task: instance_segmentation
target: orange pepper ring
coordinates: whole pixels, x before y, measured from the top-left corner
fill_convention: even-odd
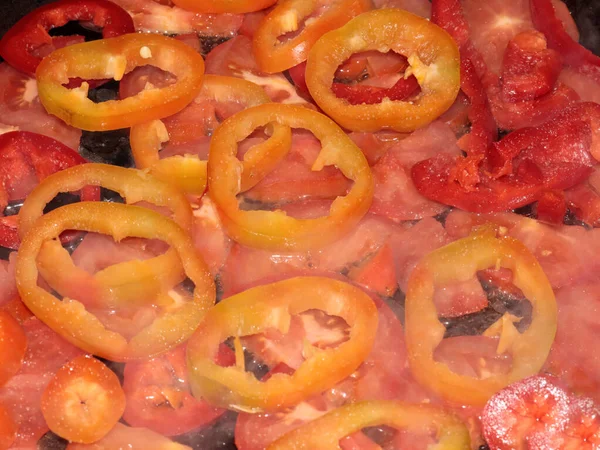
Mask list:
[[[459,49],[450,35],[438,26],[423,18],[398,9],[382,9],[368,12],[353,19],[342,27],[323,35],[313,47],[308,56],[306,70],[306,83],[311,95],[322,110],[342,126],[350,130],[372,132],[386,127],[401,132],[409,132],[426,125],[438,117],[452,105],[460,89],[460,60]],[[378,104],[367,104],[353,105],[335,95],[331,88],[337,68],[355,53],[373,49],[385,53],[390,50],[408,56],[410,67],[407,72],[415,75],[421,87],[421,92],[413,101],[391,101],[387,99]]]
[[[285,408],[326,390],[353,373],[365,359],[370,351],[376,334],[378,319],[376,308],[371,298],[357,287],[334,279],[318,277],[298,277],[253,288],[223,300],[210,310],[194,335],[188,342],[187,355],[192,391],[197,398],[202,398],[217,406],[248,412],[255,412]],[[292,375],[274,374],[266,382],[259,381],[252,374],[237,367],[222,367],[216,364],[213,359],[220,343],[231,336],[243,336],[262,332],[271,326],[285,333],[289,328],[292,315],[301,313],[310,309],[318,309],[342,318],[347,322],[350,328],[349,340],[335,348],[315,350]]]
[[[202,56],[185,44],[175,39],[153,34],[128,34],[117,37],[78,44],[57,50],[42,60],[36,72],[40,100],[47,111],[73,126],[87,131],[104,131],[124,128],[173,115],[183,109],[200,91],[204,73],[204,62]],[[87,98],[88,84],[84,83],[81,88],[69,89],[63,86],[71,78],[120,80],[124,74],[144,65],[152,65],[177,76],[177,81],[172,85],[159,89],[144,90],[136,95],[123,100],[113,100],[97,104]]]
[[[398,401],[378,401],[374,400],[347,404],[331,411],[326,414],[287,433],[268,446],[267,450],[313,449],[326,450],[338,450],[341,439],[364,428],[385,425],[400,429],[427,432],[434,431],[439,441],[435,446],[435,450],[470,450],[470,439],[468,429],[458,418],[438,407],[422,404],[411,404]]]
[[[207,179],[207,163],[194,156],[188,155],[160,159],[159,153],[163,143],[168,141],[168,131],[161,121],[157,120],[132,127],[130,134],[131,149],[137,168],[148,169],[157,177],[175,184],[187,193],[200,195],[205,191]],[[241,186],[241,192],[249,190],[264,178],[287,154],[291,146],[291,129],[275,122],[272,134],[267,141],[252,146],[244,156]],[[215,100],[219,102],[242,102],[247,108],[270,102],[270,98],[260,86],[240,78],[212,75],[206,75],[198,98]]]
[[[303,250],[321,247],[335,240],[353,228],[369,209],[373,195],[373,180],[370,168],[364,154],[332,120],[321,114],[300,106],[269,103],[242,111],[224,121],[213,134],[209,151],[208,174],[208,184],[211,197],[217,206],[224,225],[230,237],[246,245],[275,250]],[[333,202],[328,216],[315,219],[298,219],[288,216],[282,211],[241,211],[236,197],[240,190],[241,163],[237,158],[237,144],[257,128],[273,122],[282,123],[294,128],[303,128],[311,131],[321,142],[322,148],[312,170],[320,170],[325,166],[334,165],[348,178],[355,182],[346,196],[336,198]]]
[[[16,268],[16,282],[19,293],[26,306],[39,318],[51,328],[70,342],[88,352],[115,361],[124,361],[154,357],[173,348],[191,336],[198,326],[204,315],[215,302],[215,285],[207,265],[197,253],[190,237],[179,225],[158,213],[142,207],[102,202],[79,202],[56,209],[38,219],[25,236],[17,255]],[[129,342],[120,334],[106,329],[96,317],[84,309],[80,302],[66,298],[61,301],[38,285],[38,272],[36,258],[44,242],[53,239],[66,229],[75,229],[112,235],[117,241],[127,236],[151,239],[161,239],[170,245],[179,255],[186,274],[195,284],[192,301],[185,302],[177,309],[166,312],[155,319],[153,323],[136,334]]]
[[[198,13],[217,14],[233,13],[234,14],[243,14],[263,10],[273,5],[278,0],[254,0],[250,1],[246,0],[173,0],[173,3],[177,6],[184,9]]]
[[[144,201],[170,208],[174,215],[174,219],[187,233],[191,230],[193,215],[186,196],[170,185],[141,171],[104,164],[88,163],[64,170],[51,175],[44,179],[27,197],[19,213],[19,234],[22,239],[41,216],[46,205],[59,193],[77,191],[86,186],[101,186],[117,192],[124,197],[129,204]],[[157,286],[174,286],[185,279],[184,271],[177,253],[172,248],[163,254],[144,261],[135,260],[117,264],[99,272],[94,276],[75,266],[67,252],[61,251],[57,242],[51,241],[43,245],[39,253],[41,260],[52,262],[45,265],[42,271],[50,285],[60,293],[60,285],[64,283],[68,285],[69,274],[76,270],[79,276],[89,275],[91,287],[96,287],[102,292],[98,295],[112,307],[124,303],[130,303],[132,298],[143,297],[152,298]]]
[[[308,17],[314,12],[318,4],[317,0],[286,0],[278,3],[272,11],[263,19],[253,37],[253,50],[255,58],[261,70],[268,73],[276,73],[281,72],[305,61],[310,50],[315,43],[323,34],[342,26],[352,18],[371,9],[371,0],[342,0],[322,15],[312,19],[310,24],[307,19],[304,25],[304,29],[296,36],[282,43],[279,38],[286,33],[297,31],[299,27],[299,22]]]
[[[557,306],[551,285],[536,259],[522,243],[510,237],[498,238],[484,231],[456,241],[425,256],[411,274],[406,295],[405,312],[405,333],[410,366],[415,377],[420,383],[448,400],[461,404],[483,406],[491,396],[509,384],[538,373],[548,356],[557,328]],[[512,270],[514,283],[530,301],[533,307],[531,324],[510,347],[513,359],[512,370],[507,374],[496,374],[483,379],[460,375],[452,371],[443,363],[434,360],[434,351],[443,338],[446,328],[439,322],[433,298],[435,286],[469,279],[478,271],[491,267],[503,267]]]

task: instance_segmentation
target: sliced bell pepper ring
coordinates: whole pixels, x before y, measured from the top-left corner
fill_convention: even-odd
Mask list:
[[[53,173],[69,167],[86,163],[85,159],[72,149],[49,137],[34,133],[22,131],[15,131],[0,135],[0,211],[4,211],[10,199],[9,189],[18,185],[29,175],[26,165],[32,167],[37,178],[40,182]],[[17,230],[18,222],[14,216],[5,216],[0,219],[0,245],[12,249],[18,249],[20,242],[20,238]],[[81,190],[80,196],[82,200],[100,200],[100,190],[90,186],[82,186],[76,190]],[[71,233],[66,233],[60,238],[63,243],[68,242],[75,236]]]
[[[413,374],[420,383],[446,399],[461,404],[483,406],[493,394],[513,382],[538,373],[547,358],[556,333],[557,325],[557,305],[550,283],[536,259],[522,243],[510,237],[497,238],[492,230],[488,228],[479,231],[468,237],[454,242],[427,255],[417,266],[411,274],[407,288],[405,333],[410,366]],[[490,267],[502,267],[512,270],[514,283],[532,304],[532,320],[528,328],[509,344],[508,350],[512,357],[512,369],[506,374],[497,373],[481,378],[459,375],[443,363],[434,360],[434,351],[444,336],[445,328],[439,320],[433,299],[435,287],[456,281],[468,280],[478,271]]]
[[[371,2],[367,0],[340,0],[329,4],[320,2],[316,0],[286,0],[279,3],[263,20],[254,34],[253,43],[254,55],[260,69],[268,73],[275,73],[284,71],[306,60],[309,52],[312,47],[322,35],[345,24],[354,17],[371,9]],[[302,24],[304,20],[304,27],[298,34],[286,41],[281,41],[280,37],[285,39],[285,34],[297,32]],[[327,5],[327,9],[321,15],[308,19],[323,5]]]
[[[170,350],[189,338],[199,325],[205,313],[215,302],[215,287],[213,279],[207,266],[195,249],[191,237],[175,222],[154,211],[140,207],[115,203],[93,202],[82,202],[65,206],[48,213],[36,221],[24,238],[17,256],[16,269],[16,283],[22,300],[35,315],[68,341],[88,352],[113,361],[123,361],[150,358]],[[178,254],[186,274],[195,285],[193,298],[178,302],[161,313],[150,325],[143,329],[128,341],[120,334],[109,330],[77,300],[65,298],[61,301],[39,286],[36,259],[44,243],[54,238],[64,229],[75,229],[112,235],[117,241],[128,236],[149,239],[160,239],[170,245]]]
[[[57,116],[70,125],[89,131],[104,131],[124,128],[173,115],[181,110],[194,99],[201,89],[204,72],[204,62],[202,56],[181,41],[164,36],[147,34],[130,34],[122,36],[74,45],[60,49],[43,59],[36,72],[40,100],[49,113]],[[177,80],[174,84],[158,89],[145,90],[134,96],[121,100],[112,100],[96,104],[86,96],[89,86],[85,81],[80,88],[69,89],[63,86],[71,78],[120,80],[125,73],[144,65],[153,65],[176,76]]]
[[[460,62],[459,51],[453,39],[442,29],[425,19],[402,10],[392,9],[383,9],[368,12],[356,17],[342,27],[323,36],[313,47],[307,59],[306,82],[312,97],[325,112],[343,127],[355,131],[376,131],[386,127],[402,132],[412,131],[429,123],[448,109],[456,98],[460,85]],[[353,54],[368,50],[376,50],[384,53],[391,50],[407,57],[410,65],[404,76],[415,75],[422,91],[410,101],[394,101],[387,99],[376,105],[365,104],[353,105],[344,99],[336,97],[331,88],[337,67]]]
[[[237,14],[244,14],[262,10],[271,6],[277,2],[277,0],[255,0],[251,1],[243,0],[173,0],[173,3],[177,6],[184,9],[198,13],[217,14],[224,14],[228,13]]]
[[[174,249],[170,249],[164,254],[145,261],[137,260],[121,263],[98,272],[95,276],[75,266],[67,252],[52,241],[44,244],[40,250],[38,258],[41,265],[40,270],[52,288],[63,295],[69,295],[69,289],[75,284],[71,282],[74,277],[79,278],[91,287],[86,303],[113,307],[128,305],[141,301],[150,302],[161,288],[170,288],[183,280],[185,276],[179,257]],[[46,204],[59,193],[77,190],[85,186],[101,186],[117,192],[124,197],[127,203],[145,201],[161,207],[168,207],[173,213],[174,220],[187,232],[191,231],[192,221],[192,214],[190,206],[185,195],[167,183],[141,171],[102,164],[94,164],[90,163],[77,166],[54,174],[48,177],[32,191],[25,201],[20,212],[19,234],[23,238],[42,215]]]
[[[363,153],[332,120],[321,114],[301,106],[278,104],[264,104],[238,113],[224,121],[213,134],[209,151],[208,174],[208,184],[212,199],[217,206],[225,228],[234,240],[249,246],[271,249],[301,250],[318,248],[337,239],[353,228],[369,209],[373,195],[373,179],[369,165]],[[328,216],[315,219],[298,219],[288,216],[282,211],[241,211],[236,197],[240,190],[242,164],[237,158],[237,143],[247,137],[258,127],[267,125],[273,122],[309,130],[321,141],[322,149],[313,166],[313,170],[321,170],[324,166],[335,165],[346,177],[355,182],[346,196],[335,198]]]
[[[310,448],[316,450],[336,450],[340,448],[339,440],[364,428],[385,425],[398,429],[419,432],[434,432],[438,441],[435,446],[435,450],[467,450],[471,449],[468,429],[458,418],[438,407],[422,404],[411,404],[398,401],[378,401],[374,400],[349,404],[336,409],[286,434],[270,445],[266,450],[297,450]]]
[[[188,341],[187,354],[192,394],[217,406],[245,412],[271,411],[291,406],[328,389],[354,372],[360,365],[371,350],[377,328],[377,310],[371,298],[358,288],[346,283],[328,278],[314,277],[299,277],[253,288],[222,301],[209,311],[193,337]],[[236,338],[261,332],[273,327],[284,333],[288,331],[292,315],[298,314],[311,309],[319,309],[330,315],[339,316],[349,325],[349,339],[335,348],[314,351],[292,375],[275,374],[263,382],[256,379],[253,374],[245,371],[243,366],[221,367],[213,361],[221,342],[232,336]]]
[[[127,11],[111,1],[105,0],[60,0],[40,7],[25,16],[14,25],[0,40],[0,54],[12,67],[33,76],[42,58],[31,53],[41,46],[52,42],[52,37],[47,33],[50,29],[62,26],[71,21],[91,22],[96,26],[102,28],[102,38],[109,38],[135,32],[133,20]]]
[[[206,187],[207,175],[206,161],[202,161],[192,155],[176,156],[160,159],[159,153],[163,143],[169,140],[168,130],[160,120],[131,127],[130,140],[133,155],[137,168],[148,169],[157,177],[174,184],[186,193],[198,195],[203,194]],[[291,129],[287,126],[275,123],[271,137],[265,142],[254,146],[244,155],[241,188],[242,192],[250,189],[266,176],[286,155],[291,146]],[[239,78],[223,76],[206,75],[199,98],[210,99],[220,102],[235,102],[250,107],[270,102],[270,98],[260,86]]]

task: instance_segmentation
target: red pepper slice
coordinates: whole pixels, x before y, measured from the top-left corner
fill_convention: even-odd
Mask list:
[[[567,64],[579,68],[587,66],[593,66],[600,67],[600,58],[574,40],[567,34],[561,21],[557,18],[554,7],[551,0],[530,0],[531,17],[535,27],[545,35],[549,46],[559,52]]]
[[[10,200],[15,200],[13,192],[17,191],[21,194],[26,194],[30,192],[23,192],[23,185],[31,175],[32,168],[35,176],[39,182],[54,173],[76,165],[86,163],[86,160],[73,150],[61,143],[49,137],[34,133],[22,131],[16,131],[0,135],[0,211],[4,211]],[[0,219],[0,245],[12,249],[18,249],[20,242],[18,231],[18,222],[16,216],[5,216]],[[81,188],[81,199],[89,201],[99,200],[100,194],[99,188],[89,187]],[[75,235],[67,233],[60,237],[63,243],[69,242]]]
[[[80,21],[91,22],[102,29],[103,38],[115,37],[123,34],[136,32],[132,18],[123,8],[108,0],[61,0],[38,8],[22,18],[5,34],[0,42],[0,55],[11,65],[17,69],[33,76],[42,58],[33,54],[36,49],[46,44],[52,43],[52,37],[47,33],[50,29],[62,26],[71,21]]]

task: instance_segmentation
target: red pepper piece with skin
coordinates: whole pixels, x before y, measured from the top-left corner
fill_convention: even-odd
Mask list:
[[[563,191],[547,191],[542,194],[537,203],[537,216],[538,220],[554,224],[562,224],[567,208],[565,194]]]
[[[86,160],[72,149],[49,137],[25,131],[16,131],[0,135],[0,211],[4,211],[10,200],[26,196],[36,183],[41,181],[51,174],[75,165],[86,163]],[[16,216],[6,216],[0,218],[0,245],[12,249],[18,249],[20,242],[18,231],[18,222]],[[81,200],[99,200],[99,189],[92,187],[82,188],[81,195]],[[75,236],[73,234],[67,233],[61,237],[62,242],[67,242]]]
[[[536,28],[545,35],[550,48],[557,50],[564,59],[565,63],[577,68],[600,68],[600,58],[574,40],[565,30],[564,26],[557,16],[551,0],[530,0],[530,7],[532,20]]]
[[[33,54],[36,49],[47,44],[52,44],[52,37],[47,33],[50,29],[62,26],[71,21],[91,22],[102,29],[102,38],[109,38],[128,33],[134,33],[135,29],[132,18],[123,8],[108,0],[61,0],[41,7],[35,10],[21,19],[5,34],[0,42],[0,55],[12,66],[30,75],[34,75],[42,58]]]
[[[543,34],[535,31],[519,33],[510,41],[504,54],[502,74],[502,97],[505,102],[513,102],[534,99],[550,92],[554,87],[562,68],[562,60],[557,51],[547,48]]]

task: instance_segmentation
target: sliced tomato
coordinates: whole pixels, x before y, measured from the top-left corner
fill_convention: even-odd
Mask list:
[[[44,390],[58,369],[68,361],[82,354],[81,350],[66,341],[35,317],[31,317],[22,324],[27,340],[27,348],[23,364],[19,372],[0,388],[0,403],[4,404],[18,428],[16,439],[14,444],[15,448],[35,448],[38,439],[49,430],[40,408],[40,401]]]
[[[337,168],[331,166],[325,167],[319,171],[313,171],[312,167],[321,149],[321,143],[311,134],[293,132],[292,146],[286,158],[271,172],[253,188],[244,193],[244,197],[257,201],[276,203],[295,201],[307,198],[322,198],[329,199],[345,195],[352,184]]]
[[[254,286],[258,281],[271,277],[290,275],[309,272],[325,274],[339,273],[350,268],[374,253],[386,243],[394,228],[392,224],[369,214],[358,225],[354,230],[343,238],[319,250],[308,254],[304,253],[287,253],[281,252],[273,253],[269,251],[249,248],[238,244],[234,244],[221,273],[221,280],[225,296],[232,295]],[[314,202],[302,202],[295,205],[285,205],[282,209],[290,214],[293,210],[294,216],[307,217],[306,213],[313,213],[317,211]],[[319,202],[324,207],[320,211],[325,212],[329,206]]]
[[[123,417],[130,426],[147,428],[166,436],[173,436],[189,432],[209,424],[223,414],[224,410],[213,407],[204,401],[198,400],[192,396],[188,382],[187,366],[185,356],[185,346],[180,346],[166,354],[148,361],[127,363],[125,367],[123,386],[127,400],[127,404]],[[216,362],[222,366],[228,366],[235,363],[235,357],[232,351],[225,345],[221,345]]]
[[[393,255],[390,246],[386,244],[372,256],[352,267],[348,273],[348,277],[358,285],[378,294],[387,297],[392,297],[398,288],[398,285],[394,265]]]
[[[586,181],[570,189],[565,192],[565,197],[569,210],[575,214],[576,218],[592,227],[600,227],[600,197],[599,193],[600,183],[600,171],[594,167],[593,172]]]
[[[27,344],[25,334],[20,324],[8,312],[0,311],[0,386],[4,384],[20,370],[25,355]]]
[[[135,428],[129,427],[121,423],[117,423],[108,434],[98,441],[93,444],[85,444],[71,443],[67,446],[67,450],[111,450],[118,449],[139,450],[191,450],[190,447],[174,442],[163,436],[150,430],[143,428]]]
[[[12,252],[9,256],[9,260],[0,260],[0,307],[4,307],[10,301],[17,296],[17,292],[15,278],[15,262],[16,252]]]
[[[140,0],[112,0],[129,12],[133,19],[137,31],[167,34],[182,34],[193,33],[203,36],[216,36],[229,37],[235,35],[243,22],[243,15],[235,14],[200,14],[191,12],[175,6],[170,1]]]
[[[263,87],[270,99],[276,102],[309,104],[298,93],[294,85],[293,86],[282,73],[270,75],[261,72],[253,55],[252,41],[248,36],[240,35],[216,47],[207,55],[205,70],[207,74],[211,74],[233,76],[245,79]]]
[[[115,425],[122,415],[125,408],[125,395],[116,374],[100,361],[88,355],[82,355],[72,360],[58,370],[44,391],[41,401],[41,410],[49,428],[58,435],[72,442],[92,443],[104,437]]]
[[[422,257],[428,253],[444,245],[450,241],[449,237],[441,223],[432,218],[425,218],[413,225],[407,225],[397,229],[391,237],[389,242],[391,246],[394,256],[395,268],[400,288],[404,291],[407,285],[408,279],[412,270]]]
[[[487,298],[480,283],[477,278],[474,277],[468,280],[446,284],[437,288],[434,295],[434,302],[439,315],[443,317],[456,317],[476,312],[481,310],[487,306],[488,302]]]
[[[14,441],[16,436],[17,431],[17,427],[14,421],[6,408],[0,403],[0,449],[6,449],[10,448]]]
[[[600,103],[600,80],[594,77],[589,74],[583,73],[573,68],[565,67],[560,74],[559,78],[559,82],[564,84],[575,91],[580,98],[584,101],[590,101]]]
[[[482,56],[489,70],[496,74],[500,73],[505,50],[509,41],[522,31],[534,30],[529,7],[529,0],[516,0],[508,2],[500,0],[494,0],[483,2],[476,0],[463,0],[461,2],[465,18],[469,26],[471,40]],[[577,28],[565,4],[559,0],[552,0],[558,15],[570,34],[577,40],[578,36]]]
[[[593,353],[589,351],[590,345],[594,345],[597,341],[597,331],[600,326],[600,322],[593,312],[600,310],[600,285],[595,283],[580,285],[562,289],[557,292],[557,301],[559,312],[557,334],[545,368],[551,373],[559,377],[574,391],[591,397],[600,403],[600,359]]]
[[[456,142],[456,138],[452,130],[446,125],[437,121],[423,129],[418,130],[405,139],[393,145],[373,168],[373,172],[375,180],[375,190],[373,202],[370,211],[375,214],[383,216],[396,222],[419,219],[434,216],[446,210],[446,206],[430,200],[422,196],[415,187],[411,175],[411,169],[417,162],[425,160],[439,153],[457,156],[461,154]]]
[[[547,376],[534,376],[518,382],[504,389],[492,397],[484,409],[482,417],[483,433],[490,447],[495,450],[531,449],[540,450],[548,448],[557,449],[594,449],[600,441],[600,423],[598,407],[591,400],[574,396],[566,390],[558,379]]]
[[[0,63],[0,134],[10,131],[22,130],[42,134],[56,139],[74,150],[78,150],[81,131],[67,125],[56,117],[47,114],[38,97],[36,80],[14,69],[6,63]]]
[[[373,3],[374,7],[382,9],[385,8],[396,8],[405,10],[425,18],[430,18],[431,14],[431,3],[427,0],[374,0]]]

